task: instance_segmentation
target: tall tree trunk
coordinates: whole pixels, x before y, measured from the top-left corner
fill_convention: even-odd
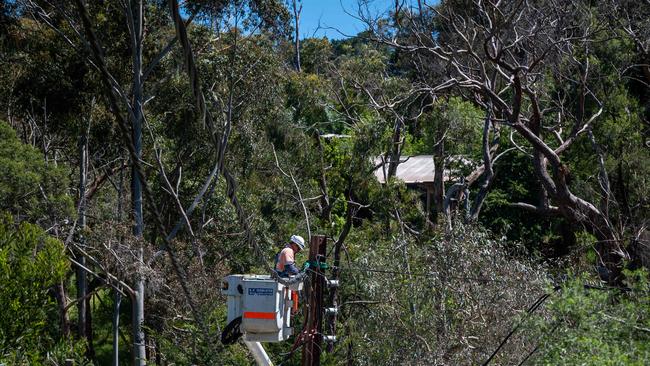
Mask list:
[[[324,152],[320,135],[320,131],[315,131],[315,137],[319,153],[320,174],[319,179],[319,186],[321,193],[320,203],[322,207],[321,216],[321,220],[328,223],[331,221],[331,212],[332,208],[330,202],[328,191],[327,181],[326,176],[326,170],[324,162]]]
[[[76,271],[77,307],[78,311],[77,334],[80,339],[86,339],[87,343],[86,353],[89,358],[91,353],[90,342],[87,331],[87,316],[89,311],[87,298],[88,290],[87,272],[81,266],[86,267],[86,259],[84,255],[78,254],[76,260],[81,264]],[[81,247],[85,246],[84,232],[86,225],[86,193],[88,157],[88,147],[87,134],[87,130],[82,133],[79,142],[79,204],[78,219],[79,235],[78,240]]]
[[[55,285],[54,291],[56,299],[59,312],[61,332],[63,338],[66,339],[70,336],[70,325],[69,320],[66,309],[67,303],[65,289],[63,282],[59,282],[59,283]]]
[[[91,295],[86,297],[85,301],[86,303],[86,330],[85,330],[87,342],[87,358],[91,360],[95,359],[94,340],[92,314],[91,310],[92,308],[91,303],[92,297],[92,293],[97,286],[93,286],[90,290]]]
[[[120,312],[122,297],[122,295],[119,291],[115,290],[113,307],[112,330],[112,366],[119,366],[119,340],[120,336],[119,332]],[[117,223],[122,223],[123,200],[124,188],[124,170],[121,170],[118,191],[118,200],[116,210]],[[123,238],[120,236],[120,243],[122,243]]]
[[[594,235],[598,240],[596,247],[599,257],[599,273],[603,279],[613,285],[619,285],[622,280],[622,269],[623,261],[627,255],[623,247],[622,239],[618,235],[606,212],[601,211],[593,204],[573,194],[569,186],[569,169],[561,160],[558,152],[560,148],[553,150],[541,140],[541,115],[538,101],[534,95],[529,94],[534,113],[529,123],[529,129],[518,121],[518,112],[513,114],[511,122],[515,122],[514,128],[533,145],[533,166],[536,174],[549,198],[558,205],[557,210],[570,222],[582,225]],[[521,96],[521,90],[519,86],[519,79],[516,75],[515,79],[517,101]],[[543,212],[546,207],[540,207],[538,211]],[[549,165],[552,174],[549,174]]]
[[[132,119],[132,138],[137,160],[142,158],[142,143],[143,101],[142,78],[143,10],[143,4],[142,0],[129,1],[126,9],[130,25],[133,54],[133,61],[132,70],[133,74],[132,99],[133,114]],[[142,268],[136,274],[134,290],[135,294],[132,302],[133,320],[133,356],[135,365],[146,365],[146,351],[143,327],[144,317],[144,290],[145,286]],[[141,244],[144,229],[142,197],[143,195],[141,178],[133,161],[132,176],[132,195],[134,223],[134,235]],[[143,250],[142,243],[137,253],[139,266],[144,266]]]
[[[439,128],[436,133],[437,144],[434,148],[434,154],[433,158],[434,162],[434,176],[433,199],[435,208],[434,223],[437,223],[438,215],[444,212],[444,194],[445,188],[444,184],[445,152],[445,144],[444,137],[445,131],[441,128]]]
[[[389,159],[389,164],[387,176],[388,179],[395,176],[401,155],[402,145],[402,134],[403,122],[400,117],[395,117],[395,121],[393,133],[391,141],[391,147]]]
[[[119,366],[119,330],[120,310],[122,295],[117,291],[115,291],[113,311],[112,326],[112,345],[113,351],[112,366]]]
[[[133,341],[134,354],[133,359],[134,365],[146,365],[146,351],[143,327],[144,319],[144,281],[140,278],[138,278],[136,284],[135,290],[132,299],[132,313],[134,317],[132,320],[133,334],[134,334]]]
[[[490,105],[486,114],[484,125],[482,141],[483,161],[484,170],[483,175],[483,179],[473,205],[470,212],[468,213],[470,221],[476,221],[477,220],[484,202],[495,177],[495,173],[493,169],[494,160],[493,156],[498,148],[498,132],[493,123],[492,122],[492,109]],[[489,142],[490,131],[494,131],[495,136],[493,145]],[[469,197],[464,198],[469,202]]]
[[[292,4],[293,6],[293,10],[295,22],[295,32],[294,47],[295,57],[294,61],[295,63],[296,71],[301,72],[300,48],[299,29],[300,21],[300,17],[302,9],[302,4],[298,5],[299,0],[293,0]]]

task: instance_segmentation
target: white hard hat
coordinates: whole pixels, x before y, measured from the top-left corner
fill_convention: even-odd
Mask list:
[[[290,239],[291,242],[295,244],[302,250],[305,248],[305,243],[304,239],[300,236],[296,235],[292,235]]]

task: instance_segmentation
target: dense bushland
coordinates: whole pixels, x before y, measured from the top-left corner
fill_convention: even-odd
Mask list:
[[[539,1],[535,2],[399,1],[378,19],[359,9],[368,29],[348,39],[294,38],[299,6],[292,1],[95,1],[21,0],[0,3],[0,249],[0,364],[61,364],[67,358],[82,364],[250,364],[252,360],[243,344],[224,346],[218,339],[225,325],[225,299],[219,292],[221,277],[231,273],[267,273],[274,255],[292,234],[328,236],[328,277],[341,280],[341,289],[326,293],[327,304],[336,303],[340,313],[323,328],[338,339],[322,358],[326,365],[463,364],[647,364],[650,322],[648,290],[650,158],[650,34],[648,1]],[[401,180],[397,168],[412,155],[428,155],[433,162],[430,186]],[[267,345],[273,361],[287,365],[301,363],[291,341]],[[302,328],[302,309],[294,319],[297,333]]]

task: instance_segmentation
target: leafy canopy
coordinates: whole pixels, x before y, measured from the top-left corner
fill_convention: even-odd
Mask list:
[[[15,132],[8,124],[0,121],[0,172],[0,211],[8,211],[21,220],[26,219],[33,221],[37,221],[43,217],[51,214],[58,217],[64,217],[70,214],[72,210],[72,199],[67,194],[68,180],[64,169],[46,163],[37,149],[20,141]]]

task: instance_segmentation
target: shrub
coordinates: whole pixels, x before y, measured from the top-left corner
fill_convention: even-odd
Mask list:
[[[533,356],[533,365],[650,365],[650,285],[647,271],[627,273],[629,289],[616,289],[584,286],[588,279],[585,275],[568,281],[556,295],[552,297],[547,307],[551,316],[543,320],[538,319],[537,328],[542,335],[538,350]]]
[[[398,364],[421,365],[441,364],[460,365],[483,363],[515,323],[518,317],[546,288],[546,271],[532,260],[514,255],[518,249],[513,243],[497,238],[479,226],[464,226],[457,224],[451,235],[434,237],[418,243],[401,236],[395,237],[393,243],[380,243],[375,240],[356,239],[364,248],[350,248],[351,253],[355,250],[365,250],[364,259],[353,262],[349,271],[344,270],[342,275],[346,297],[342,299],[343,321],[349,334],[342,336],[342,346],[352,345],[351,357],[363,364],[372,365],[387,365]],[[523,332],[513,339],[495,360],[496,364],[511,364],[531,341]]]
[[[60,333],[58,312],[50,291],[52,286],[62,281],[69,266],[62,243],[48,235],[37,226],[27,223],[16,225],[10,215],[0,216],[0,310],[0,363],[15,364],[41,364],[48,356],[48,352],[62,353],[57,337]]]

